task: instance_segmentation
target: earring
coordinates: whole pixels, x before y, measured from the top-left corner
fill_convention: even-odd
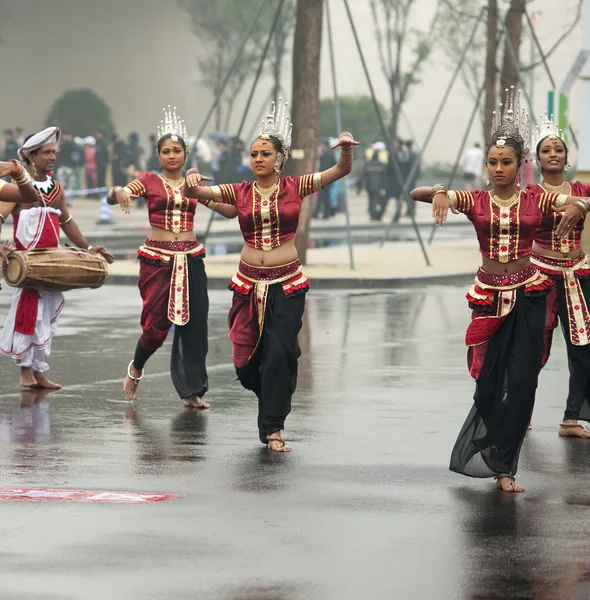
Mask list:
[[[490,186],[490,182],[489,177],[486,182],[486,186],[490,187],[488,186]]]
[[[282,169],[282,162],[283,162],[280,156],[277,156],[277,158],[274,165],[274,169],[277,174],[280,174]]]
[[[567,162],[564,168],[564,172],[566,172],[566,174],[571,165],[568,163]]]

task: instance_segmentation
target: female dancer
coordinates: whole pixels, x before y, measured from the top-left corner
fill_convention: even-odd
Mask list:
[[[590,439],[590,431],[577,422],[584,407],[585,413],[582,418],[586,420],[590,418],[588,399],[590,392],[590,305],[590,266],[581,246],[581,238],[584,222],[581,213],[578,223],[568,236],[557,236],[557,230],[562,219],[558,213],[543,216],[533,247],[532,263],[555,282],[555,286],[547,298],[547,317],[545,329],[545,353],[543,359],[543,367],[549,358],[554,330],[559,318],[566,343],[570,373],[569,388],[564,417],[558,431],[560,436]],[[554,122],[545,115],[545,119],[536,131],[535,140],[536,157],[543,179],[540,185],[533,186],[540,192],[547,191],[586,197],[590,196],[590,186],[579,182],[567,183],[564,179],[568,156],[568,149],[561,132]]]
[[[492,191],[447,191],[442,185],[418,188],[410,192],[414,200],[432,202],[436,225],[443,225],[449,209],[466,214],[475,227],[482,255],[482,265],[467,296],[473,315],[466,336],[470,374],[476,379],[474,405],[465,422],[453,449],[450,464],[450,470],[472,477],[496,477],[498,488],[508,492],[521,492],[525,489],[515,483],[519,452],[531,417],[543,351],[543,333],[545,318],[545,297],[553,282],[532,265],[530,258],[535,233],[543,214],[550,214],[555,210],[566,210],[557,231],[562,236],[568,233],[579,213],[578,199],[564,195],[518,190],[516,181],[520,164],[528,152],[524,140],[529,138],[528,116],[520,110],[517,96],[516,114],[513,109],[514,99],[511,91],[503,116],[499,112],[495,118],[492,138],[487,148],[487,170],[493,185]]]
[[[147,360],[164,343],[172,323],[175,327],[171,359],[171,379],[186,408],[210,408],[202,399],[208,388],[208,379],[206,370],[208,301],[207,281],[203,260],[205,249],[194,237],[193,223],[197,202],[189,200],[183,193],[184,179],[181,174],[187,154],[185,125],[169,107],[158,131],[157,150],[163,174],[145,173],[124,187],[115,186],[107,197],[110,204],[119,204],[124,212],[130,212],[132,198],[143,196],[147,204],[151,229],[144,245],[139,248],[138,255],[140,262],[139,288],[143,303],[141,318],[142,334],[139,340],[124,383],[124,392],[128,398],[136,399],[138,382],[142,379]],[[220,205],[217,211],[227,217],[234,217],[237,213],[233,207]]]
[[[292,449],[281,438],[285,420],[291,409],[291,398],[296,388],[297,363],[300,353],[297,336],[302,324],[305,296],[310,284],[303,274],[294,242],[300,213],[302,199],[350,173],[352,166],[352,149],[357,144],[349,133],[341,133],[336,147],[341,147],[340,162],[326,171],[297,177],[285,177],[282,172],[290,150],[291,128],[285,106],[280,106],[277,115],[274,106],[263,124],[260,136],[251,143],[250,162],[256,181],[209,187],[198,186],[202,176],[197,172],[188,172],[184,193],[214,210],[225,204],[236,207],[244,241],[239,269],[229,285],[234,294],[229,320],[233,360],[239,380],[245,388],[254,391],[258,398],[258,424],[260,441],[273,451],[288,452]]]

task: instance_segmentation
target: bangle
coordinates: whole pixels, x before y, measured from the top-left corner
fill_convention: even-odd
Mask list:
[[[60,225],[63,226],[67,224],[72,220],[73,217],[70,213],[70,215],[64,222],[60,222]]]
[[[91,251],[93,247],[94,246],[90,245],[86,248],[86,251]]]
[[[346,131],[339,133],[339,141],[342,137],[346,136],[350,136],[349,137],[353,138],[352,134],[350,132]]]
[[[212,200],[201,200],[202,204],[208,208],[213,211],[215,211],[215,209],[219,203],[219,202]]]
[[[431,198],[434,198],[435,195],[439,193],[443,193],[447,194],[449,192],[448,191],[445,185],[438,183],[440,184],[435,184],[431,189]]]
[[[574,203],[574,206],[579,209],[582,214],[584,217],[587,213],[589,208],[586,202],[584,202],[580,199]]]

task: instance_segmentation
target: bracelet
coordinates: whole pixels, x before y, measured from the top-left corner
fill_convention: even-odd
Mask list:
[[[589,207],[586,202],[584,202],[580,199],[574,203],[574,207],[575,206],[579,209],[582,214],[582,216],[586,216],[587,213],[589,209]]]
[[[347,136],[351,137],[353,140],[353,137],[351,133],[347,131],[346,131],[339,133],[339,139],[338,137],[339,141],[342,137]]]
[[[86,251],[91,251],[93,247],[94,246],[90,245],[86,248]]]
[[[434,198],[435,195],[439,193],[443,193],[447,194],[448,190],[445,185],[441,184],[435,184],[431,189],[431,198]]]
[[[219,203],[219,202],[212,200],[201,200],[202,204],[208,208],[213,211],[215,211],[215,209]]]
[[[66,225],[72,220],[73,216],[71,214],[64,222],[60,222],[61,227],[62,226]]]

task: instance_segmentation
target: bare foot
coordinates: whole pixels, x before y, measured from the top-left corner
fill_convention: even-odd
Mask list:
[[[37,381],[35,378],[33,371],[31,367],[21,367],[20,372],[20,385],[23,387],[37,387],[38,385]]]
[[[527,430],[532,430],[533,428],[531,424],[529,424]]]
[[[191,397],[184,399],[184,408],[206,409],[210,409],[210,404],[203,401],[197,396],[191,396]]]
[[[34,372],[34,377],[36,381],[36,386],[44,389],[57,390],[61,390],[62,386],[49,380],[43,373],[39,372]]]
[[[128,369],[128,373],[126,379],[125,379],[123,388],[125,395],[128,399],[133,399],[137,398],[137,387],[140,381],[143,376],[143,371],[138,369],[134,366],[132,361],[129,365]]]
[[[587,430],[585,426],[578,423],[574,421],[564,421],[560,426],[557,434],[561,437],[572,437],[586,439],[590,439],[590,431]]]
[[[513,493],[517,493],[524,492],[525,488],[517,484],[515,480],[508,476],[498,477],[496,484],[497,488],[505,492]]]
[[[267,448],[272,451],[277,452],[292,452],[292,447],[287,445],[282,439],[279,431],[279,435],[272,435],[267,437]]]

